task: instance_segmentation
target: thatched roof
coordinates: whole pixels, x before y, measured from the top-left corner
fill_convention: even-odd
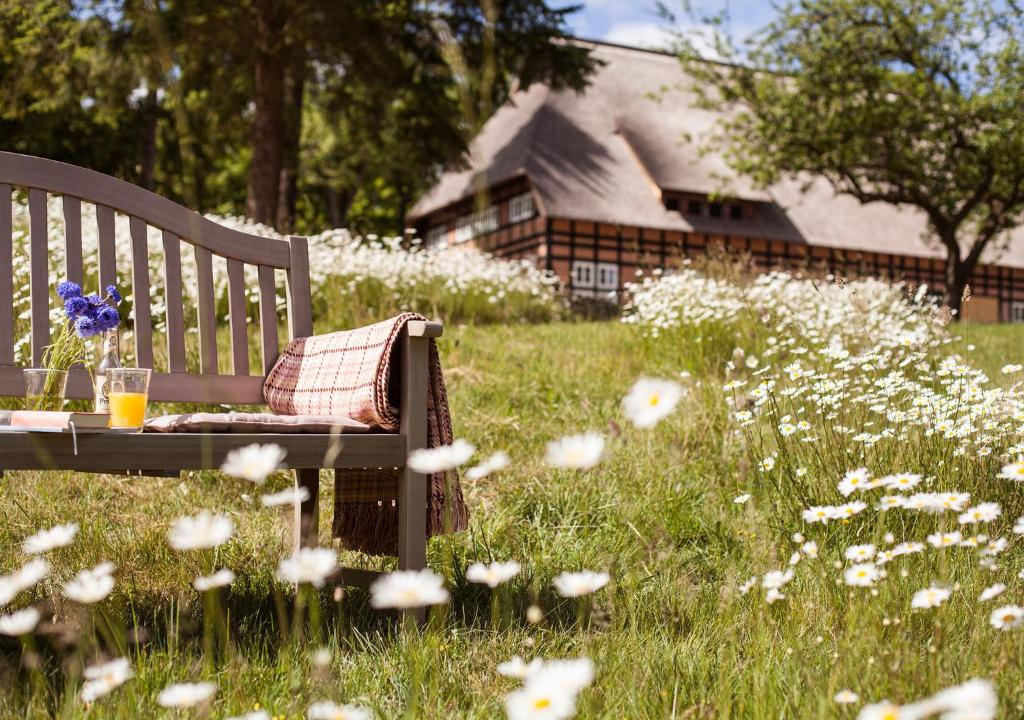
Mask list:
[[[805,194],[797,181],[783,181],[765,190],[753,187],[730,171],[722,156],[699,152],[721,115],[698,107],[677,57],[663,53],[590,42],[594,56],[605,63],[584,92],[554,91],[540,84],[518,93],[488,121],[472,145],[467,169],[445,173],[436,185],[417,202],[410,214],[413,221],[474,194],[482,179],[487,187],[525,174],[533,186],[544,212],[550,216],[663,229],[769,237],[821,246],[939,258],[944,252],[925,239],[927,228],[921,211],[878,203],[863,205],[849,196],[837,196],[825,180],[815,180]],[[664,208],[659,190],[725,194],[759,203],[756,221],[708,217],[694,218]],[[1024,268],[1024,231],[1017,229],[996,263]]]

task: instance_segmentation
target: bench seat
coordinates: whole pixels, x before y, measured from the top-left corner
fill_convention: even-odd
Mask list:
[[[276,443],[287,449],[286,466],[293,469],[335,468],[403,467],[406,455],[406,438],[403,434],[383,433],[328,434],[220,433],[95,433],[79,432],[76,439],[69,433],[0,433],[0,470],[36,469],[71,470],[105,473],[164,474],[171,470],[218,469],[229,451],[253,444]]]

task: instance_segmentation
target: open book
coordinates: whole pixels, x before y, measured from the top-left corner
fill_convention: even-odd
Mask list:
[[[83,431],[103,431],[109,429],[110,419],[109,413],[14,410],[15,411],[0,411],[0,426],[5,430],[62,432]]]

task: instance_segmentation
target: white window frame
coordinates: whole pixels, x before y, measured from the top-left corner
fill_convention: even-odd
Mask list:
[[[448,243],[447,238],[448,232],[447,225],[440,225],[428,229],[425,235],[424,242],[426,248],[444,248]]]
[[[460,244],[468,241],[473,238],[473,214],[461,216],[457,219],[452,237],[453,244]]]
[[[513,223],[522,222],[533,217],[536,212],[531,192],[527,192],[511,197],[508,202],[508,222]]]
[[[611,291],[618,291],[619,287],[619,268],[617,263],[605,262],[598,262],[596,269],[596,285],[598,290]]]
[[[1015,301],[1010,303],[1010,321],[1016,323],[1024,322],[1024,302],[1019,301]]]
[[[485,234],[496,231],[500,226],[498,209],[497,205],[491,205],[458,218],[453,236],[453,244],[460,244]]]
[[[573,288],[585,288],[594,289],[596,286],[596,264],[594,261],[580,260],[574,260],[571,267],[571,279]]]

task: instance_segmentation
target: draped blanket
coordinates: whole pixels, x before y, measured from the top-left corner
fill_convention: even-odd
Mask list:
[[[295,338],[286,346],[265,381],[264,392],[270,410],[277,414],[343,416],[368,425],[380,432],[398,432],[399,424],[400,335],[409,320],[423,320],[423,315],[405,313],[388,320],[361,328],[305,338]],[[398,541],[398,470],[391,468],[336,470],[334,534],[345,547],[376,555],[396,554]],[[464,530],[468,524],[468,510],[464,502],[457,472],[431,474],[426,511],[428,535]],[[453,435],[445,385],[435,340],[429,339],[427,416],[428,420],[428,448],[452,443]]]

